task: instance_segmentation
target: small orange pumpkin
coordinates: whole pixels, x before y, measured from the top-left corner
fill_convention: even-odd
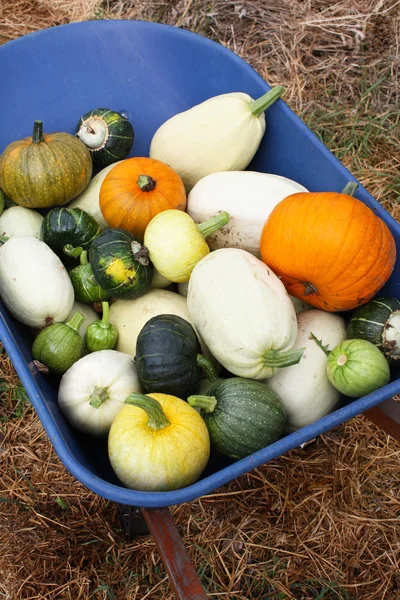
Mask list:
[[[146,157],[134,157],[123,161],[118,164],[106,175],[100,189],[99,200],[101,211],[105,220],[111,228],[122,228],[129,231],[142,242],[146,227],[150,221],[156,214],[169,209],[185,210],[187,199],[184,185],[179,175],[164,162]]]
[[[325,192],[302,192],[290,195],[279,203],[273,210],[264,225],[260,241],[260,251],[262,259],[281,279],[289,294],[318,308],[331,312],[353,309],[371,299],[387,281],[395,265],[396,249],[394,238],[387,225],[362,202],[345,193]]]

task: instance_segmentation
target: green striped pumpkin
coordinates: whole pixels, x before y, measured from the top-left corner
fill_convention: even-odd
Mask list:
[[[100,227],[96,220],[87,212],[79,208],[72,208],[58,207],[50,210],[45,217],[42,223],[41,230],[43,241],[49,245],[52,249],[63,249],[67,244],[76,247],[80,246],[84,249],[88,248],[93,240],[100,232]]]
[[[101,168],[105,167],[116,162],[125,159],[128,155],[134,142],[134,130],[132,125],[124,114],[105,108],[97,108],[88,112],[81,117],[77,125],[75,133],[78,138],[85,144],[91,153],[93,164]]]
[[[262,382],[238,377],[232,377],[221,382],[217,382],[208,390],[206,395],[197,395],[189,396],[187,400],[191,406],[201,408],[201,413],[209,432],[211,443],[221,454],[236,459],[243,458],[261,449],[277,440],[282,434],[286,418],[286,413],[279,396]]]
[[[348,326],[347,338],[352,339],[363,339],[368,341],[375,345],[386,357],[391,365],[400,360],[400,300],[392,297],[379,297],[361,306],[353,313]]]
[[[89,251],[89,260],[96,282],[112,297],[126,299],[133,299],[142,295],[150,289],[154,272],[154,268],[148,256],[148,251],[131,233],[121,229],[112,228],[104,231],[92,241]]]

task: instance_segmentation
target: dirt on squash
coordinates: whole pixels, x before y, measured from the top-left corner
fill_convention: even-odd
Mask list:
[[[230,600],[400,600],[400,446],[362,415],[196,501],[171,508],[174,519],[209,597]],[[270,83],[285,86],[284,100],[395,218],[400,221],[400,3],[396,0],[208,0],[149,1],[115,0],[19,0],[0,3],[0,44],[28,33],[74,21],[94,19],[138,19],[166,23],[207,35],[243,57]],[[127,542],[114,504],[96,496],[75,480],[59,461],[5,353],[0,353],[0,598],[7,600],[102,600],[171,600],[175,599],[153,539],[147,535]]]

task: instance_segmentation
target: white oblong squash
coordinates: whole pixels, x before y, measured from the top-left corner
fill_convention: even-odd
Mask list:
[[[0,236],[5,236],[9,238],[15,236],[32,236],[42,240],[41,227],[44,217],[34,209],[30,209],[20,206],[12,206],[3,212],[0,217]]]
[[[260,258],[259,250],[261,233],[266,220],[275,206],[286,197],[294,193],[309,191],[304,186],[292,180],[282,176],[252,171],[224,171],[210,174],[199,180],[189,193],[187,203],[187,211],[196,223],[200,223],[210,218],[220,211],[227,211],[230,217],[229,224],[207,237],[207,242],[212,250],[231,247],[244,249]]]
[[[102,231],[109,227],[102,214],[99,203],[99,197],[100,189],[105,177],[112,169],[116,165],[124,161],[118,161],[104,168],[92,178],[85,190],[75,199],[68,204],[68,208],[79,208],[89,213],[98,223]]]
[[[58,256],[43,242],[34,237],[13,236],[0,247],[0,294],[5,305],[11,314],[22,323],[35,328],[40,328],[53,322],[64,322],[70,313],[74,300],[74,290],[67,271]]]
[[[125,400],[132,392],[141,393],[141,388],[133,358],[123,353],[112,350],[102,350],[87,355],[75,362],[62,377],[58,393],[58,403],[67,420],[77,429],[94,436],[99,436],[107,434],[115,417],[124,405]]]
[[[256,379],[264,379],[272,376],[277,368],[298,362],[302,351],[291,352],[297,338],[297,322],[294,307],[281,281],[264,263],[249,253],[240,249],[227,248],[217,250],[204,257],[195,267],[190,277],[187,301],[190,315],[195,327],[214,356],[229,371],[238,376]]]
[[[279,395],[287,413],[286,430],[293,431],[310,424],[332,411],[340,399],[340,394],[328,380],[327,371],[327,357],[325,353],[311,335],[312,334],[331,350],[337,345],[346,339],[346,324],[343,318],[336,314],[327,312],[317,309],[302,311],[297,315],[298,325],[298,333],[295,348],[306,347],[299,364],[286,368],[281,369],[265,384]]]

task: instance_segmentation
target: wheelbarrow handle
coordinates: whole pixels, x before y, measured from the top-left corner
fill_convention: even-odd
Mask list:
[[[400,442],[400,403],[396,402],[393,398],[391,398],[371,408],[363,413],[367,418],[389,435],[399,442]]]
[[[157,547],[168,575],[170,583],[175,593],[177,600],[207,600],[207,597],[201,584],[193,564],[190,559],[174,521],[168,508],[162,508],[150,509],[141,507],[141,510],[144,518]]]

